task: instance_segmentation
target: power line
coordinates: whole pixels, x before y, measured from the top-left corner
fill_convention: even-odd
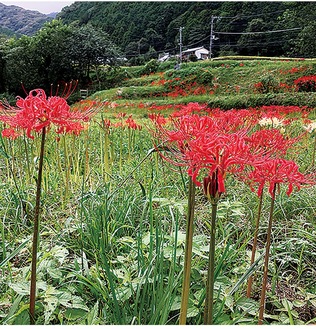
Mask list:
[[[277,11],[268,13],[265,13],[253,15],[241,15],[243,14],[239,15],[239,14],[235,16],[220,16],[221,19],[242,19],[254,17],[266,16],[277,13],[281,13],[285,12],[282,10]]]
[[[257,31],[251,32],[224,32],[214,31],[213,33],[225,35],[242,35],[257,34],[274,33],[284,32],[296,30],[300,30],[303,28],[294,28],[290,29],[279,30],[265,31]]]

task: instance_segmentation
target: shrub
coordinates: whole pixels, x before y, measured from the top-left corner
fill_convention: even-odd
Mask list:
[[[176,60],[168,60],[164,62],[162,62],[160,63],[158,69],[159,72],[162,72],[173,69],[175,66],[177,62]]]
[[[129,79],[133,77],[130,73],[129,71],[122,67],[115,67],[107,66],[102,68],[102,70],[99,74],[99,79],[101,83],[101,86],[103,89],[107,89],[115,87],[121,85],[123,80]]]
[[[218,96],[213,98],[208,101],[208,107],[215,108],[219,107],[225,110],[233,109],[241,109],[249,107],[254,107],[266,105],[266,106],[273,105],[296,106],[306,106],[310,108],[316,107],[316,95],[314,94],[300,93],[302,94],[280,93],[278,94],[269,93],[265,94],[249,95],[244,94],[236,95]]]
[[[259,82],[254,85],[255,91],[259,93],[265,94],[266,93],[274,93],[279,92],[280,86],[280,82],[278,78],[271,74],[265,74],[260,80]]]
[[[140,74],[143,75],[147,75],[152,73],[156,73],[158,69],[159,65],[159,62],[155,59],[151,59],[150,61],[146,63],[142,69],[140,70]]]
[[[294,81],[294,86],[295,84],[296,91],[301,92],[315,92],[316,90],[316,76],[314,75],[310,76],[304,76],[299,78]]]
[[[177,70],[169,70],[165,72],[165,75],[166,79],[174,79],[186,84],[197,82],[195,83],[211,86],[213,85],[213,76],[211,72],[198,66],[192,66],[194,67],[187,66],[189,67],[181,67],[181,69]]]

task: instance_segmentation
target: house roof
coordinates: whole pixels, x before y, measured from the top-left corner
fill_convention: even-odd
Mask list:
[[[187,53],[194,52],[198,50],[203,50],[203,52],[207,53],[208,55],[209,51],[203,47],[198,47],[194,48],[188,49],[184,51],[181,52],[183,53]]]

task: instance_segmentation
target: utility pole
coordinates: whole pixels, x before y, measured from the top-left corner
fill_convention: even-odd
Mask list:
[[[182,63],[182,31],[184,28],[185,27],[180,27],[179,30],[180,35],[179,40],[179,44],[180,50],[179,54],[180,58],[180,66]]]
[[[215,41],[215,37],[213,33],[214,20],[221,17],[216,16],[213,16],[212,14],[211,19],[211,25],[210,40],[209,55],[209,59],[213,58],[212,57],[212,45],[214,39]]]

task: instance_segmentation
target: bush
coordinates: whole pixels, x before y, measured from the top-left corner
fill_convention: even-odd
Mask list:
[[[301,92],[315,92],[316,90],[316,76],[314,75],[310,76],[304,76],[299,78],[294,81],[294,86],[295,84],[296,91]]]
[[[0,100],[2,101],[6,101],[12,106],[14,106],[16,104],[16,100],[15,96],[6,92],[7,93],[4,93],[0,94]]]
[[[128,70],[125,69],[121,67],[115,67],[107,66],[101,69],[103,70],[99,73],[99,78],[101,82],[101,88],[106,89],[114,88],[115,87],[121,85],[124,80],[129,79],[133,77]]]
[[[255,91],[262,94],[269,93],[274,93],[279,92],[280,86],[280,82],[278,78],[277,78],[272,74],[265,74],[267,75],[263,75],[259,82],[254,85],[255,89]]]
[[[209,107],[214,108],[221,107],[219,108],[226,110],[233,109],[241,109],[251,107],[256,107],[266,105],[266,106],[273,105],[296,106],[306,106],[311,108],[316,107],[316,94],[304,93],[296,94],[282,93],[276,94],[270,93],[265,94],[249,95],[244,94],[236,95],[223,96],[219,96],[215,97],[208,101]]]
[[[211,86],[213,85],[213,76],[211,72],[198,66],[189,66],[187,67],[182,67],[178,70],[169,70],[165,72],[165,75],[166,79],[177,79],[182,83],[189,84],[195,82],[199,84]]]
[[[139,73],[142,75],[147,75],[152,73],[156,73],[158,69],[159,65],[159,62],[155,59],[151,59],[150,61],[146,63],[142,69],[141,69]]]

